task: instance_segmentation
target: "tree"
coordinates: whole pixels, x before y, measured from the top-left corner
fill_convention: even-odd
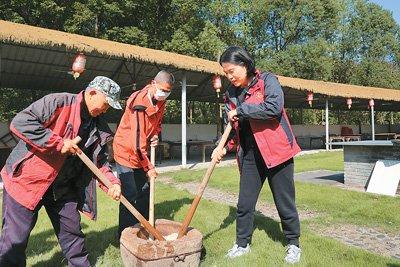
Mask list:
[[[348,1],[348,9],[343,18],[342,30],[338,36],[337,47],[335,55],[334,81],[345,83],[351,83],[370,86],[387,87],[391,88],[395,87],[400,88],[400,68],[396,59],[400,53],[399,28],[392,16],[388,11],[375,4],[359,0]]]
[[[189,55],[216,61],[222,51],[229,45],[237,45],[245,47],[255,57],[258,68],[287,76],[372,86],[395,88],[400,88],[400,30],[390,13],[381,7],[366,0],[177,0],[73,0],[69,1],[53,0],[3,0],[0,5],[0,18],[11,21],[70,32]],[[209,122],[208,118],[214,116],[214,103],[206,103],[192,102],[191,106],[194,122]],[[179,102],[172,101],[168,104],[173,112],[168,113],[171,121],[180,121]],[[307,121],[317,121],[323,116],[314,112],[304,112]],[[5,99],[2,107],[5,112],[12,110]],[[336,115],[349,121],[351,117],[341,114]],[[11,94],[7,94],[3,97],[16,97]]]
[[[174,52],[191,56],[195,56],[195,46],[193,42],[192,42],[184,29],[179,29],[173,33],[171,41],[166,41],[164,44],[164,49],[168,51]]]
[[[72,10],[68,1],[54,0],[33,0],[29,1],[19,0],[2,0],[0,6],[0,18],[5,20],[37,26],[54,29],[63,29],[65,18],[71,15]]]
[[[218,60],[221,53],[226,45],[219,37],[219,32],[217,27],[209,21],[206,21],[205,26],[199,34],[194,40],[196,47],[196,55],[203,58],[211,60]]]
[[[81,1],[74,1],[72,7],[73,15],[65,19],[64,30],[71,32],[85,35],[103,38],[107,37],[107,32],[115,27],[118,26],[118,21],[124,17],[124,5],[120,3],[126,3],[122,1],[88,0]]]
[[[0,121],[6,122],[11,121],[14,116],[19,112],[27,107],[33,102],[38,99],[49,93],[49,92],[37,90],[28,90],[8,88],[0,88],[0,93],[2,97],[0,99]]]
[[[332,76],[333,60],[331,56],[332,46],[322,39],[318,39],[305,44],[293,45],[289,46],[287,50],[274,53],[270,57],[258,55],[259,61],[258,66],[262,69],[270,71],[286,76],[317,80],[330,80]]]

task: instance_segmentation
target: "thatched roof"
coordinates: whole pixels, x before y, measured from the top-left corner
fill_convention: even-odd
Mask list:
[[[129,95],[131,91],[132,80],[139,88],[144,84],[161,68],[166,68],[173,72],[178,80],[187,74],[187,82],[192,86],[188,88],[188,100],[216,101],[215,93],[211,87],[211,74],[225,75],[217,62],[202,59],[168,52],[74,34],[0,20],[0,45],[2,45],[2,69],[1,86],[18,88],[56,90],[70,90],[83,87],[96,75],[106,75],[115,79],[126,89],[125,95]],[[304,99],[307,91],[311,91],[317,95],[328,96],[333,102],[342,103],[344,98],[349,97],[362,100],[373,99],[392,103],[398,102],[390,108],[395,111],[400,100],[400,90],[387,89],[343,84],[278,76],[285,92],[287,106],[298,107],[306,107]],[[84,76],[75,81],[65,74],[69,70],[71,62],[70,57],[79,50],[92,58],[87,64],[87,69]],[[172,99],[180,99],[180,90],[173,90]],[[364,102],[359,108],[365,108]],[[127,62],[134,67],[126,66]],[[25,81],[28,76],[30,81]],[[68,53],[70,58],[65,57]],[[8,68],[8,72],[3,71]]]
[[[335,97],[353,98],[366,99],[374,99],[390,101],[400,101],[400,90],[379,88],[345,84],[328,82],[312,80],[307,80],[298,78],[294,78],[279,76],[279,80],[282,85],[289,88],[305,91],[312,91],[313,93]]]
[[[166,66],[170,65],[180,69],[186,70],[219,74],[223,74],[219,64],[216,62],[164,51],[146,48],[134,45],[127,44],[101,39],[54,30],[37,27],[0,20],[0,41],[26,44],[34,46],[58,47],[62,46],[69,50],[75,50],[88,53],[97,52],[102,55],[122,58],[133,59],[144,62],[153,63]]]

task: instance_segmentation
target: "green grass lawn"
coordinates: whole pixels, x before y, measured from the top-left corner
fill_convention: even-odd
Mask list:
[[[400,203],[400,198],[383,197],[369,194],[349,191],[333,187],[302,183],[296,183],[298,206],[302,209],[310,209],[320,212],[319,216],[302,221],[302,231],[301,242],[303,254],[300,266],[399,266],[400,262],[390,258],[379,256],[357,248],[347,246],[331,238],[319,236],[315,231],[315,227],[326,227],[341,223],[348,223],[378,227],[388,231],[396,232],[400,231],[400,215],[393,211],[398,210]],[[191,226],[201,231],[204,236],[203,243],[202,266],[282,266],[285,252],[285,241],[280,229],[280,224],[271,219],[256,215],[252,249],[252,253],[241,258],[230,260],[224,257],[227,251],[233,244],[235,240],[235,224],[236,208],[206,200],[202,200],[192,221]],[[83,230],[86,235],[87,248],[90,254],[90,262],[96,266],[122,266],[118,242],[116,238],[118,219],[118,204],[107,197],[100,189],[98,195],[99,219],[95,222],[87,220],[83,215],[82,220]],[[43,208],[39,216],[38,222],[32,233],[27,250],[28,266],[67,266],[63,257],[49,220]],[[186,192],[158,183],[156,187],[156,205],[155,212],[156,218],[163,218],[181,222],[189,208],[193,196]],[[210,186],[237,193],[238,169],[234,166],[225,168],[217,168],[211,179]],[[330,164],[331,157],[326,153],[296,158],[296,164],[303,170],[320,163],[333,169],[340,169],[340,164]],[[199,180],[206,170],[200,171],[181,171],[169,175],[178,181],[188,181]],[[262,200],[272,201],[268,186],[265,186],[261,195]],[[339,152],[329,154],[340,159]]]
[[[190,225],[202,232],[204,236],[203,243],[202,266],[270,266],[283,265],[284,250],[285,242],[278,223],[268,218],[256,215],[252,249],[252,253],[241,258],[230,260],[224,257],[225,253],[233,244],[235,237],[235,220],[236,208],[213,202],[202,200]],[[313,233],[307,224],[302,226],[302,235],[301,239],[303,254],[300,266],[379,266],[388,265],[394,266],[400,262],[395,260],[372,254],[362,250],[344,245],[333,239],[319,236]],[[99,192],[99,219],[95,223],[83,218],[82,223],[87,239],[87,247],[90,254],[90,260],[93,265],[100,266],[122,266],[119,248],[116,239],[118,208],[117,204],[106,197],[104,193]],[[38,222],[32,233],[27,250],[28,266],[63,266],[67,265],[61,254],[56,238],[46,214],[43,209],[39,216]],[[156,197],[157,201],[155,213],[156,217],[178,221],[182,221],[192,200],[192,196],[185,192],[174,189],[165,185],[157,184]]]
[[[344,167],[343,151],[335,151],[333,152],[323,152],[295,157],[295,173],[300,172],[316,170],[326,170],[339,171],[343,171]]]
[[[339,151],[333,152],[322,152],[314,154],[300,156],[295,158],[295,173],[301,172],[317,170],[322,170],[343,171],[344,167],[343,158],[343,152]],[[218,183],[220,188],[229,190],[238,189],[236,181],[232,185],[232,178],[238,178],[239,172],[237,166],[221,167],[217,167],[213,173],[213,177],[218,177]],[[164,174],[173,178],[178,182],[201,181],[202,178],[205,172],[204,170],[193,171],[191,170],[182,170],[182,171]]]
[[[325,223],[347,223],[356,224],[362,226],[377,227],[389,232],[393,232],[400,231],[400,213],[392,211],[397,210],[400,205],[400,198],[395,198],[340,189],[331,186],[306,183],[296,182],[296,192],[297,204],[300,209],[307,209],[323,213],[324,215],[321,220]],[[300,156],[295,158],[295,172],[307,171],[325,169],[338,171],[343,170],[343,152],[323,152],[316,154]],[[209,186],[229,192],[238,193],[239,187],[239,174],[237,166],[232,166],[228,167],[219,167],[215,169],[209,182]],[[179,172],[164,174],[171,177],[178,182],[201,181],[204,174],[205,170],[192,171],[184,170]],[[259,198],[273,204],[272,194],[267,184],[263,188]]]

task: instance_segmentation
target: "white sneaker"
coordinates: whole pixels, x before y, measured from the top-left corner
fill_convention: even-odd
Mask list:
[[[294,245],[289,245],[287,248],[286,252],[287,252],[285,259],[286,262],[290,264],[298,263],[300,260],[301,253],[301,249],[298,247]]]
[[[249,244],[244,248],[239,246],[236,244],[234,244],[234,245],[228,252],[226,256],[230,258],[240,257],[241,256],[250,252],[251,250]]]

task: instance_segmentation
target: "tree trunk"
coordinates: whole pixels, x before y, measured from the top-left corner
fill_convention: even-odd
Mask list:
[[[95,33],[95,37],[98,37],[99,25],[98,13],[97,15],[96,13],[95,22],[95,27],[94,31],[95,29],[94,35]]]

